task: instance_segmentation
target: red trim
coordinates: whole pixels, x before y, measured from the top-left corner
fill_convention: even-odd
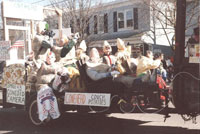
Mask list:
[[[112,65],[112,61],[111,60],[110,55],[107,55],[109,59],[110,65]]]

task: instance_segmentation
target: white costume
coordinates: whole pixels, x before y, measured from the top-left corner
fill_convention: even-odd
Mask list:
[[[39,118],[42,122],[43,121],[49,117],[49,116],[53,119],[55,119],[59,117],[60,116],[60,112],[59,111],[56,97],[55,97],[51,88],[47,86],[44,86],[38,91],[37,96],[37,101],[39,116]]]

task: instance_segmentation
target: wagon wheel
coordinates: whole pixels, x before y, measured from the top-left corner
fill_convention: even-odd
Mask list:
[[[134,97],[133,96],[130,102],[128,102],[124,100],[121,100],[117,103],[119,103],[121,112],[126,113],[131,113],[135,110],[136,104],[136,98]]]
[[[28,108],[28,114],[31,121],[34,125],[39,126],[46,124],[40,120],[39,117],[38,109],[37,105],[37,101],[38,100],[34,99],[30,102],[29,110]]]
[[[138,101],[137,105],[139,110],[144,113],[158,113],[162,111],[165,107],[165,105],[163,101],[155,102],[151,102],[148,97],[146,98],[140,96],[139,98],[138,96]]]
[[[120,108],[121,112],[126,113],[132,113],[134,111],[135,107],[136,106],[130,103],[125,102],[121,102],[120,104]]]

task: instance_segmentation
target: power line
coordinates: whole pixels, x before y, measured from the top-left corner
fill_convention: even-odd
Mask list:
[[[39,3],[44,1],[46,0],[44,0],[39,0],[41,1],[37,1],[30,4],[33,4]]]
[[[57,2],[50,4],[44,6],[46,7],[52,5],[61,3],[66,1],[68,0],[62,0],[64,1]]]

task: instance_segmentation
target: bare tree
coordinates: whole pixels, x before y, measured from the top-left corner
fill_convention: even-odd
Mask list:
[[[155,44],[157,43],[157,39],[162,36],[165,36],[169,45],[171,46],[172,50],[174,50],[174,46],[176,21],[176,0],[143,0],[143,3],[149,7],[150,13],[150,17],[151,21],[150,30],[145,33],[154,43]],[[187,17],[186,26],[186,30],[191,27],[195,25],[197,25],[197,20],[196,23],[195,24],[193,20],[194,20],[198,18],[199,10],[197,10],[197,9],[199,5],[199,1],[193,1],[187,3],[187,13],[186,11]]]
[[[62,9],[63,11],[63,26],[66,27],[71,27],[73,33],[79,32],[81,37],[81,40],[86,39],[90,33],[90,30],[89,23],[94,23],[95,26],[95,19],[90,19],[93,17],[93,13],[95,13],[101,6],[102,8],[102,4],[101,0],[96,1],[96,0],[58,0],[50,0],[51,3],[53,7]]]

